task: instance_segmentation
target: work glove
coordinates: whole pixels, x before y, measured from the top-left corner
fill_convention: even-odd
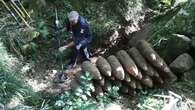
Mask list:
[[[64,47],[61,47],[58,49],[61,53],[68,48],[66,46],[62,46]]]
[[[80,50],[80,49],[82,45],[79,43],[80,44],[76,45],[76,49],[79,50]]]

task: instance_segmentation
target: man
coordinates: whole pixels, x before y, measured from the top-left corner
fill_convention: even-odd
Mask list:
[[[72,57],[70,62],[69,63],[67,68],[74,68],[76,66],[77,58],[81,53],[83,53],[84,59],[84,60],[88,60],[90,61],[89,49],[89,45],[91,42],[92,38],[90,30],[89,25],[86,20],[75,11],[71,11],[68,15],[68,22],[66,24],[67,31],[71,32],[72,34],[73,43],[70,43],[69,45],[59,48],[60,51],[62,51],[66,49],[66,48],[74,43],[74,53]]]

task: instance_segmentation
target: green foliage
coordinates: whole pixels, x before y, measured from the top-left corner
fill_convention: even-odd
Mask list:
[[[173,4],[173,0],[161,0],[162,3],[167,6],[171,6]]]
[[[21,52],[22,50],[23,55],[29,55],[36,52],[38,47],[38,45],[33,42],[28,43],[30,44],[26,44],[21,47]]]
[[[109,29],[119,22],[118,18],[116,14],[112,16],[106,14],[109,13],[113,13],[111,12],[107,12],[105,8],[104,10],[104,5],[107,1],[98,2],[94,0],[82,0],[84,1],[80,2],[77,0],[60,0],[55,1],[51,0],[37,0],[33,1],[26,0],[22,1],[26,9],[31,12],[31,16],[34,22],[30,23],[35,29],[36,33],[32,32],[33,33],[29,36],[32,40],[26,40],[27,36],[23,34],[26,33],[18,29],[14,30],[13,32],[14,36],[5,34],[5,42],[10,41],[8,40],[12,41],[5,47],[10,47],[11,52],[18,54],[20,55],[18,56],[26,56],[30,57],[34,55],[34,50],[30,44],[31,41],[32,43],[38,45],[35,47],[42,47],[49,48],[45,44],[45,42],[49,41],[52,39],[54,32],[52,27],[54,27],[55,18],[56,14],[55,9],[57,9],[58,17],[62,26],[66,26],[63,23],[67,17],[67,15],[71,10],[75,10],[79,12],[80,15],[85,17],[89,22],[91,26],[93,35],[93,47],[97,46],[98,45],[102,46],[109,38],[107,34],[109,33]],[[61,37],[62,35],[62,41],[66,41],[69,36],[66,32],[60,33]],[[11,31],[7,31],[8,34]],[[7,37],[7,36],[11,36],[12,37]],[[12,44],[14,45],[9,45]]]
[[[148,110],[148,107],[151,107],[155,109],[156,110],[161,110],[162,108],[163,102],[164,104],[163,100],[158,100],[160,99],[155,98],[152,96],[148,96],[147,98],[146,96],[144,100],[143,98],[144,102],[143,103],[138,105],[139,109],[142,110]]]
[[[55,59],[58,61],[65,61],[70,58],[73,52],[73,49],[69,48],[64,51],[62,52],[56,52],[54,55]]]
[[[169,28],[173,30],[176,30],[176,32],[185,33],[195,33],[195,28],[194,30],[195,25],[194,23],[195,11],[194,6],[195,8],[195,4],[193,0],[188,1],[182,8],[181,8],[177,14],[176,16],[175,14],[175,18],[172,19],[167,26]]]
[[[83,110],[89,109],[90,110],[95,110],[96,108],[96,103],[94,99],[88,97],[92,96],[91,95],[91,91],[95,90],[94,89],[94,88],[90,82],[92,77],[91,77],[89,73],[87,73],[83,76],[81,76],[81,86],[78,88],[73,92],[65,92],[60,98],[60,100],[56,101],[56,106],[59,107],[64,110],[72,110],[76,109]]]
[[[45,22],[43,21],[45,20],[40,20],[42,21],[38,22],[38,25],[37,30],[41,35],[43,38],[47,38],[49,34],[49,32]]]
[[[152,108],[156,110],[161,110],[163,106],[164,102],[164,101],[165,100],[154,97],[154,95],[159,94],[165,94],[161,91],[164,91],[160,89],[158,90],[149,90],[139,94],[139,104],[138,102],[137,106],[139,109],[140,110],[148,110],[148,108]]]
[[[103,107],[108,104],[112,102],[113,100],[111,99],[115,99],[119,96],[117,92],[118,92],[119,88],[118,87],[114,87],[107,93],[103,96],[98,96],[97,99],[99,101],[97,101],[92,97],[91,92],[94,91],[94,87],[91,82],[92,77],[91,76],[89,73],[86,73],[80,77],[80,85],[76,90],[72,92],[73,91],[66,92],[62,95],[61,95],[59,100],[56,101],[55,106],[54,108],[58,110],[60,109],[63,110],[98,110],[99,108],[97,103],[99,103],[99,105],[103,105]]]
[[[40,33],[34,30],[26,29],[19,29],[14,26],[5,28],[1,31],[4,31],[4,33],[0,33],[1,37],[1,40],[3,43],[7,48],[9,52],[14,53],[18,56],[20,57],[29,55],[33,55],[33,52],[34,54],[38,47],[38,46],[36,42],[33,41],[38,38],[39,38]]]
[[[154,19],[152,31],[150,32],[150,36],[149,40],[154,44],[158,43],[163,39],[169,39],[169,37],[173,34],[177,33],[187,35],[193,34],[195,31],[193,27],[194,26],[193,24],[195,13],[193,12],[195,12],[194,8],[193,8],[195,4],[190,1],[187,2],[182,4],[181,4],[173,9],[169,11],[165,14]],[[160,46],[160,44],[157,45]]]
[[[181,81],[179,82],[174,84],[174,86],[180,90],[185,91],[183,92],[188,92],[190,89],[193,94],[190,94],[194,96],[195,96],[194,91],[195,93],[195,89],[193,89],[195,84],[195,81]]]
[[[93,42],[92,46],[94,47],[98,45],[100,46],[104,43],[105,43],[106,40],[109,40],[108,34],[107,34],[109,30],[109,28],[102,23],[96,24],[97,23],[92,23],[91,26],[93,38]]]
[[[1,42],[0,43],[0,54],[2,55],[0,58],[0,100],[1,104],[5,105],[6,104],[10,102],[11,100],[15,99],[19,99],[20,103],[20,104],[24,103],[28,105],[29,106],[36,106],[38,107],[42,99],[41,98],[37,93],[33,92],[31,88],[28,85],[24,84],[23,80],[21,80],[22,78],[16,73],[14,69],[10,69],[15,65],[12,64],[15,59],[13,58],[9,55],[8,54],[5,47],[3,46]]]
[[[162,12],[166,10],[167,9],[168,9],[172,6],[174,5],[175,0],[145,0],[147,5],[149,6],[149,8],[156,10],[158,10]]]
[[[102,103],[105,105],[110,104],[108,103],[112,102],[112,99],[117,99],[119,97],[118,90],[119,92],[119,87],[115,86],[111,87],[109,91],[102,96],[97,96],[97,99]]]

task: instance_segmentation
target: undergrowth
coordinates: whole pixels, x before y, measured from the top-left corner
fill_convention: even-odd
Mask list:
[[[98,96],[96,97],[92,96],[91,92],[94,91],[94,87],[91,82],[92,77],[91,76],[89,73],[86,73],[82,76],[81,77],[80,85],[76,90],[72,91],[66,92],[62,95],[60,97],[56,102],[54,108],[57,110],[101,110],[105,109],[105,106],[113,101],[113,99],[117,99],[118,95],[119,96],[118,92],[119,88],[118,87],[114,87],[110,88],[110,91],[102,96]]]
[[[39,107],[39,102],[40,104],[42,100],[39,94],[34,92],[33,91],[30,86],[26,85],[22,78],[18,72],[16,74],[16,70],[13,70],[12,66],[16,66],[17,65],[13,65],[14,60],[18,60],[16,59],[14,59],[13,56],[9,55],[6,50],[6,49],[2,43],[1,41],[0,44],[0,56],[1,54],[0,61],[0,103],[4,108],[12,106],[14,107],[15,105],[10,104],[14,102],[23,105],[23,104],[25,105]]]

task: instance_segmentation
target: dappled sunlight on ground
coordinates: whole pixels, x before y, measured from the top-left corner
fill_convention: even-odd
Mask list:
[[[109,104],[108,104],[106,108],[106,110],[122,110],[121,106],[117,104],[113,103]]]
[[[32,87],[33,91],[38,92],[44,90],[48,85],[52,85],[48,82],[44,83],[45,82],[39,82],[38,80],[34,79],[26,79],[28,85],[30,85]]]

